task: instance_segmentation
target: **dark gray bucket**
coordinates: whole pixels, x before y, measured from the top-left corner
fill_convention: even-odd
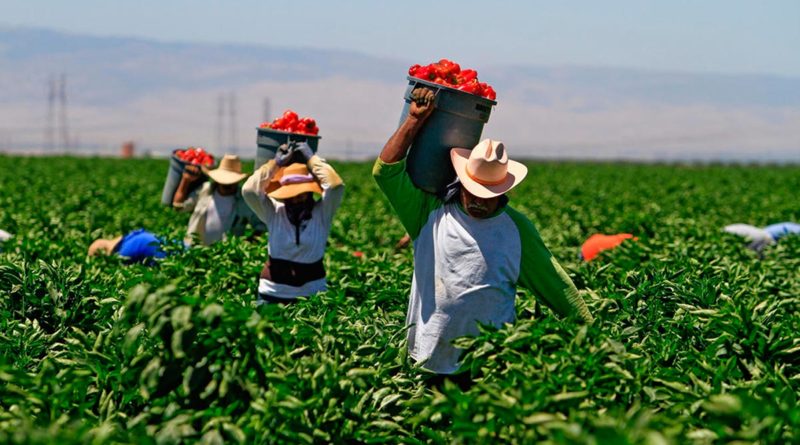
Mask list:
[[[161,203],[167,206],[172,206],[173,198],[178,186],[180,183],[185,166],[190,162],[184,161],[177,157],[175,153],[181,149],[175,149],[170,159],[170,163],[162,192]],[[190,192],[200,187],[204,181],[196,181],[190,188]]]
[[[254,171],[269,160],[274,158],[279,146],[293,141],[300,142],[307,142],[314,153],[317,153],[320,136],[286,132],[269,128],[263,128],[257,127],[257,150]]]
[[[411,93],[415,88],[423,86],[433,90],[436,94],[433,111],[414,139],[407,158],[407,170],[414,184],[419,188],[431,193],[440,193],[456,176],[450,160],[450,148],[473,148],[480,140],[484,125],[488,122],[491,111],[496,102],[485,98],[431,82],[408,76],[409,83],[404,96],[405,104],[401,113],[400,124],[406,119],[411,101]]]

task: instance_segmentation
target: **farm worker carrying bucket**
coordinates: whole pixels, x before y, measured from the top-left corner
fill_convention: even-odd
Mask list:
[[[323,258],[333,217],[342,201],[344,193],[344,184],[334,169],[323,159],[316,155],[308,143],[293,143],[280,146],[274,158],[262,165],[245,183],[242,192],[245,201],[256,215],[266,224],[270,234],[268,242],[268,258],[262,270],[259,281],[257,305],[268,303],[292,303],[299,297],[325,291],[327,287]]]
[[[408,72],[408,84],[404,97],[404,106],[401,113],[400,124],[406,119],[412,100],[412,92],[421,87],[434,92],[433,111],[426,121],[425,125],[415,133],[406,162],[409,175],[415,186],[429,193],[443,193],[447,185],[455,179],[456,175],[450,161],[450,149],[454,147],[470,148],[476,145],[480,140],[484,125],[488,122],[493,106],[498,103],[494,100],[496,95],[492,87],[478,80],[476,71],[469,69],[462,70],[459,64],[446,59],[426,66],[413,65]]]
[[[248,224],[257,232],[263,232],[267,229],[243,200],[240,184],[248,175],[242,172],[242,163],[237,155],[225,155],[216,169],[211,170],[204,166],[202,171],[212,180],[202,185],[199,190],[189,193],[193,183],[201,179],[198,166],[188,166],[184,172],[173,201],[173,207],[180,211],[193,213],[190,218],[185,241],[188,246],[195,238],[204,245],[209,245],[226,238],[227,234],[243,235]]]
[[[593,318],[570,278],[546,247],[536,228],[528,218],[508,205],[507,192],[521,183],[527,173],[527,167],[510,159],[505,145],[500,141],[485,139],[473,147],[449,149],[449,162],[459,180],[449,185],[445,198],[421,189],[413,183],[406,168],[406,155],[413,140],[433,111],[434,91],[419,87],[411,93],[412,102],[401,125],[388,140],[373,167],[373,176],[414,242],[414,270],[407,318],[409,355],[426,369],[438,374],[433,380],[458,372],[461,350],[452,344],[452,340],[467,335],[478,335],[480,323],[498,327],[514,321],[516,289],[518,285],[525,287],[561,315],[574,314],[590,324]],[[424,151],[429,147],[417,146]]]

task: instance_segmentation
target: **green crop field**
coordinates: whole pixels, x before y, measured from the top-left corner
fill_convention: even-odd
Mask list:
[[[182,238],[188,218],[159,205],[167,161],[69,158],[0,157],[0,228],[15,234],[0,254],[0,443],[490,443],[682,444],[687,443],[800,443],[800,237],[787,237],[757,258],[740,238],[721,232],[724,225],[741,221],[757,225],[800,219],[800,167],[695,167],[644,165],[532,163],[527,180],[511,194],[511,203],[535,222],[549,247],[574,280],[598,321],[590,327],[557,317],[520,290],[517,324],[460,341],[468,350],[463,362],[476,383],[465,391],[448,382],[438,387],[426,383],[406,355],[404,321],[413,267],[411,251],[393,251],[404,231],[371,178],[371,163],[334,163],[348,185],[345,200],[334,221],[326,257],[329,291],[291,306],[253,307],[257,275],[266,257],[266,239],[238,238],[166,258],[156,267],[126,266],[116,257],[86,258],[86,248],[93,239],[143,227],[170,238]],[[629,232],[641,237],[586,264],[577,259],[578,247],[590,234]]]

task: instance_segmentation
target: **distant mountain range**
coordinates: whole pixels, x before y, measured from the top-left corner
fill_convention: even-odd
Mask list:
[[[273,115],[288,107],[318,120],[323,138],[319,149],[332,156],[373,157],[398,123],[407,66],[426,61],[378,58],[357,52],[228,44],[174,43],[119,37],[95,37],[40,29],[0,27],[0,150],[40,150],[46,142],[48,80],[64,72],[67,77],[67,116],[72,144],[100,152],[116,152],[122,140],[135,140],[140,149],[161,153],[189,144],[204,145],[219,153],[230,144],[246,156],[254,150],[255,126],[264,119],[266,97]],[[514,155],[528,157],[657,160],[757,160],[800,161],[800,79],[766,75],[699,74],[588,67],[475,66],[482,79],[496,86],[499,102],[483,135],[504,140]],[[231,116],[230,95],[235,95],[235,115]],[[225,98],[220,118],[220,96]]]

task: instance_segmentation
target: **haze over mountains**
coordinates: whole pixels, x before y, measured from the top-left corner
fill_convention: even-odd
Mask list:
[[[333,157],[374,157],[398,123],[408,66],[425,60],[379,58],[354,52],[225,44],[173,43],[119,37],[101,38],[39,29],[0,27],[0,151],[40,151],[45,141],[49,76],[67,73],[68,118],[73,139],[80,147],[97,152],[115,153],[123,140],[135,140],[140,150],[162,153],[185,145],[202,145],[221,153],[217,99],[235,93],[235,135],[231,137],[229,109],[224,109],[222,145],[234,143],[242,155],[250,156],[255,149],[255,126],[264,119],[264,98],[269,97],[273,116],[288,107],[317,119],[323,138],[319,149]],[[800,79],[765,75],[699,74],[588,67],[542,67],[472,66],[498,91],[498,104],[483,135],[505,141],[514,155],[527,157],[656,160],[745,160],[800,161]]]

